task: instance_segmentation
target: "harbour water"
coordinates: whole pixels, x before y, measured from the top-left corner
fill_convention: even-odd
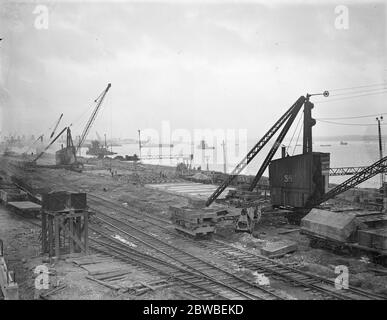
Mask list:
[[[143,146],[140,153],[139,144],[125,144],[109,147],[115,154],[111,157],[130,155],[136,154],[145,158],[156,158],[141,161],[144,163],[174,166],[181,162],[189,160],[189,155],[193,154],[192,166],[196,168],[200,166],[202,170],[212,170],[224,172],[225,166],[227,173],[230,173],[239,162],[244,158],[247,153],[254,145],[257,141],[247,140],[247,142],[242,141],[237,145],[226,144],[226,155],[224,156],[222,144],[207,143],[215,149],[204,149],[199,148],[198,143],[186,144],[182,143],[176,144],[172,147],[149,147]],[[341,144],[340,141],[318,141],[316,140],[313,145],[313,150],[317,152],[325,152],[330,153],[330,167],[368,166],[379,159],[379,150],[377,141],[352,140],[345,144]],[[253,160],[242,173],[250,175],[255,175],[272,145],[269,143]],[[380,186],[380,176],[378,175],[360,185],[362,187],[369,187],[376,188]],[[302,148],[301,144],[295,146],[293,142],[286,151],[291,155],[302,154]],[[329,178],[331,183],[341,183],[350,177],[348,176],[338,176]],[[61,143],[55,143],[46,153],[53,154],[61,147]],[[87,148],[81,148],[81,156],[90,157],[86,154]],[[275,159],[281,157],[281,152],[279,149],[274,158]],[[23,152],[26,150],[20,149],[13,149],[17,152]],[[224,164],[226,158],[226,167]],[[269,174],[266,171],[264,175]]]
[[[330,153],[330,167],[368,166],[379,159],[379,151],[377,142],[361,141],[349,141],[348,144],[340,144],[340,141],[326,141],[322,142],[316,141],[313,146],[314,151]],[[161,155],[164,156],[183,154],[189,154],[189,150],[194,154],[192,165],[196,167],[201,166],[202,170],[206,170],[208,165],[208,170],[224,171],[224,164],[223,149],[221,145],[217,146],[213,149],[201,150],[196,145],[193,147],[179,145],[172,148],[161,148]],[[234,148],[226,147],[226,167],[228,174],[232,171],[236,165],[254,145],[257,141],[248,141],[246,147],[238,149]],[[269,143],[246,168],[244,174],[255,175],[271,147]],[[139,146],[136,144],[128,144],[111,148],[113,151],[122,156],[135,154],[139,155]],[[173,166],[182,161],[183,157],[176,159],[165,159],[143,160],[144,163],[168,165]],[[160,148],[142,148],[141,153],[142,156],[160,156]],[[371,187],[376,188],[380,186],[380,176],[377,176],[361,184],[361,187]],[[293,146],[289,147],[287,151],[290,155],[294,155],[302,153],[302,145]],[[350,177],[348,176],[338,176],[329,178],[331,183],[341,183]],[[281,155],[280,149],[274,158],[279,158]],[[266,171],[265,175],[269,174]]]

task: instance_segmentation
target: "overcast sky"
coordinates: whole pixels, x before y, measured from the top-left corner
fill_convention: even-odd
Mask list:
[[[319,0],[307,5],[302,2],[291,5],[279,1],[233,3],[229,2],[163,2],[155,3],[72,1],[53,1],[46,4],[49,10],[49,23],[47,31],[34,28],[36,4],[1,2],[0,41],[1,127],[2,132],[37,134],[48,129],[63,111],[63,124],[74,123],[75,134],[79,134],[92,110],[92,102],[110,81],[112,85],[91,134],[96,131],[117,137],[136,137],[137,129],[160,128],[163,120],[170,121],[172,129],[183,128],[190,130],[204,128],[247,129],[249,139],[261,136],[300,95],[332,89],[375,84],[387,81],[386,8],[383,2],[349,2],[349,28],[342,30],[335,29],[335,7],[346,2],[329,1],[321,5]],[[336,101],[314,105],[314,116],[318,118],[339,117],[387,112],[386,93]],[[375,128],[344,126],[319,123],[315,128],[316,135],[353,134],[372,134]],[[374,118],[356,121],[375,122]]]

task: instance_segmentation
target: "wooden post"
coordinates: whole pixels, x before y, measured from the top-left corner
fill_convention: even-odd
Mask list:
[[[68,219],[70,234],[73,235],[74,235],[74,230],[73,217],[71,217]],[[70,253],[74,253],[74,242],[70,236],[69,237],[69,243],[70,249]]]
[[[60,249],[59,232],[59,221],[60,217],[56,216],[54,218],[54,225],[55,229],[54,233],[55,239],[55,256],[56,256],[58,260],[60,256]]]
[[[79,240],[83,239],[82,238],[82,234],[81,225],[82,220],[81,217],[78,216],[75,218],[77,222],[76,224],[77,226],[77,233],[76,235]],[[82,252],[82,248],[78,245],[78,252]]]
[[[85,254],[88,254],[88,213],[86,210],[83,215],[84,219],[84,240],[85,250]]]
[[[43,211],[41,212],[41,216],[42,230],[41,228],[42,236],[42,252],[43,254],[47,252],[47,214]]]
[[[48,232],[49,256],[52,257],[53,255],[53,219],[51,215],[47,215],[48,219]]]

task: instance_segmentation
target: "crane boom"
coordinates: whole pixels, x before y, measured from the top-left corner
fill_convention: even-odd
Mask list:
[[[105,97],[111,86],[110,82],[102,93],[101,93],[95,101],[97,104],[92,113],[85,127],[84,128],[82,133],[76,150],[78,151],[85,141],[91,127],[94,121],[102,103]]]
[[[46,147],[33,161],[34,162],[38,160],[49,148],[63,133],[65,131],[69,128],[67,127],[65,127]]]
[[[292,105],[270,129],[260,140],[248,153],[234,169],[224,182],[222,183],[206,201],[206,207],[212,204],[234,179],[237,175],[241,173],[243,170],[253,159],[267,143],[275,134],[280,128],[293,114],[294,110],[301,107],[305,101],[306,98],[304,96],[300,96],[296,102]]]
[[[54,127],[50,135],[50,140],[54,135],[56,130],[63,116],[63,113],[62,113],[54,126]]]
[[[307,204],[309,208],[316,206],[350,189],[371,178],[380,173],[387,172],[387,155],[385,157],[377,161],[371,165],[365,168],[347,180],[340,184],[335,187],[325,194],[316,202]]]
[[[250,186],[249,187],[249,191],[253,191],[253,190],[259,181],[278,149],[290,128],[297,116],[303,104],[301,103],[300,103],[295,106],[289,118],[284,127],[280,133],[271,149],[267,155],[259,170],[253,180]]]

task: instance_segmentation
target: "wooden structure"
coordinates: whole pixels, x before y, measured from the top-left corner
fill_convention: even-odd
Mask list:
[[[42,211],[41,215],[42,235],[42,253],[48,253],[50,257],[56,256],[59,260],[61,254],[80,252],[87,254],[89,250],[88,245],[88,222],[91,212],[87,209],[86,202],[86,194],[80,193],[57,192],[43,195]]]
[[[67,253],[81,252],[87,254],[88,252],[88,225],[89,213],[88,211],[68,210],[69,211],[53,212],[42,211],[42,253],[48,253],[50,257],[56,256],[55,257],[60,258],[60,254]]]

